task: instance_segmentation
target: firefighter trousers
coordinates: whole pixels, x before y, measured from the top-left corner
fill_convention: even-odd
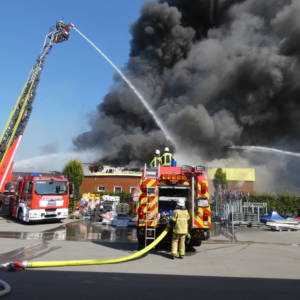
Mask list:
[[[185,254],[185,244],[186,234],[181,234],[173,233],[172,238],[172,255],[176,256],[178,254],[178,250],[180,256],[184,256]]]

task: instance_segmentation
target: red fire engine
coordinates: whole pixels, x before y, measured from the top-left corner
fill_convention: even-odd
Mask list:
[[[0,195],[0,200],[2,207],[2,214],[15,217],[21,222],[26,222],[50,219],[62,219],[67,218],[68,214],[69,200],[69,184],[67,178],[64,176],[45,176],[33,173],[33,174],[17,180],[16,185],[7,182],[5,192]]]
[[[140,248],[149,242],[148,240],[152,240],[163,231],[169,222],[169,219],[176,206],[178,199],[184,199],[185,203],[190,215],[189,232],[190,237],[187,240],[188,249],[194,246],[200,246],[202,241],[208,239],[211,226],[211,212],[209,200],[208,185],[205,168],[206,167],[200,166],[159,166],[156,168],[145,168],[141,180],[139,188],[140,189],[137,207],[137,234]]]
[[[69,36],[68,31],[73,25],[65,25],[61,20],[55,30],[50,32],[47,36],[49,40],[43,47],[42,51],[38,57],[36,64],[34,65],[18,99],[11,113],[3,131],[0,137],[0,213],[4,213],[17,217],[22,221],[27,221],[36,220],[53,217],[58,218],[65,218],[67,215],[69,189],[67,179],[60,177],[53,177],[31,176],[20,179],[18,182],[12,183],[12,170],[14,157],[21,140],[32,110],[32,106],[35,96],[41,73],[43,69],[45,60],[53,45],[59,42],[68,40]],[[66,34],[66,28],[68,29]]]

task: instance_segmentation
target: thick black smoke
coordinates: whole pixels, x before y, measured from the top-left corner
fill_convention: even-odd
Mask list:
[[[294,0],[162,0],[158,2],[148,2],[143,6],[140,17],[132,26],[131,54],[125,72],[145,97],[165,125],[170,130],[182,147],[190,149],[205,161],[229,157],[229,153],[224,149],[232,144],[270,146],[282,147],[292,151],[300,150],[299,134],[300,130],[300,97],[299,70],[300,44],[300,1]],[[150,159],[154,150],[168,144],[164,136],[149,114],[127,86],[117,77],[114,87],[99,106],[97,114],[91,122],[91,130],[78,136],[74,142],[78,149],[99,148],[104,155],[100,161],[118,165],[141,164]]]

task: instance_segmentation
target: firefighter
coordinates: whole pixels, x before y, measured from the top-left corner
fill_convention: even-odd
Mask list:
[[[172,243],[171,258],[174,259],[177,255],[179,250],[179,258],[183,258],[185,254],[185,241],[186,237],[188,234],[188,221],[190,218],[189,214],[185,206],[185,200],[183,199],[178,199],[176,207],[171,218],[170,219],[170,223],[173,228]]]
[[[166,148],[165,146],[164,152],[161,158],[162,163],[161,161],[162,166],[171,166],[172,160],[172,154],[167,146]]]
[[[160,150],[157,149],[155,152],[155,154],[151,162],[150,161],[150,166],[155,168],[160,166],[161,165],[161,161]]]
[[[69,36],[69,32],[70,30],[69,25],[67,25],[64,23],[65,22],[61,20],[56,23],[56,28],[57,32],[55,33],[54,42],[58,42],[68,40]]]
[[[66,23],[65,25],[64,21],[61,20],[56,23],[56,28],[58,31],[64,29],[66,27]]]

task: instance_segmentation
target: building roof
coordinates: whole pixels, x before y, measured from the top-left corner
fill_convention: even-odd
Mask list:
[[[104,166],[96,172],[90,170],[88,162],[83,164],[84,176],[87,177],[142,177],[142,170],[134,169],[119,167]],[[255,182],[255,168],[222,168],[223,172],[225,172],[227,180],[232,181],[248,181]],[[213,180],[217,168],[212,167],[208,167],[207,170],[208,178]]]
[[[95,172],[97,173],[90,174],[86,174],[83,176],[88,177],[141,177],[142,173],[131,173],[125,172],[121,173],[115,172],[117,173],[109,173]]]
[[[226,173],[226,177],[228,181],[250,181],[254,182],[256,180],[255,173],[255,169],[253,168],[222,168],[222,171]],[[209,179],[213,179],[217,168],[208,168],[208,177]]]
[[[89,164],[83,162],[83,166],[84,176],[89,177],[141,177],[142,173],[143,172],[136,168],[134,169],[135,168],[128,169],[130,168],[119,167],[103,166],[96,171],[92,171],[89,167]]]

